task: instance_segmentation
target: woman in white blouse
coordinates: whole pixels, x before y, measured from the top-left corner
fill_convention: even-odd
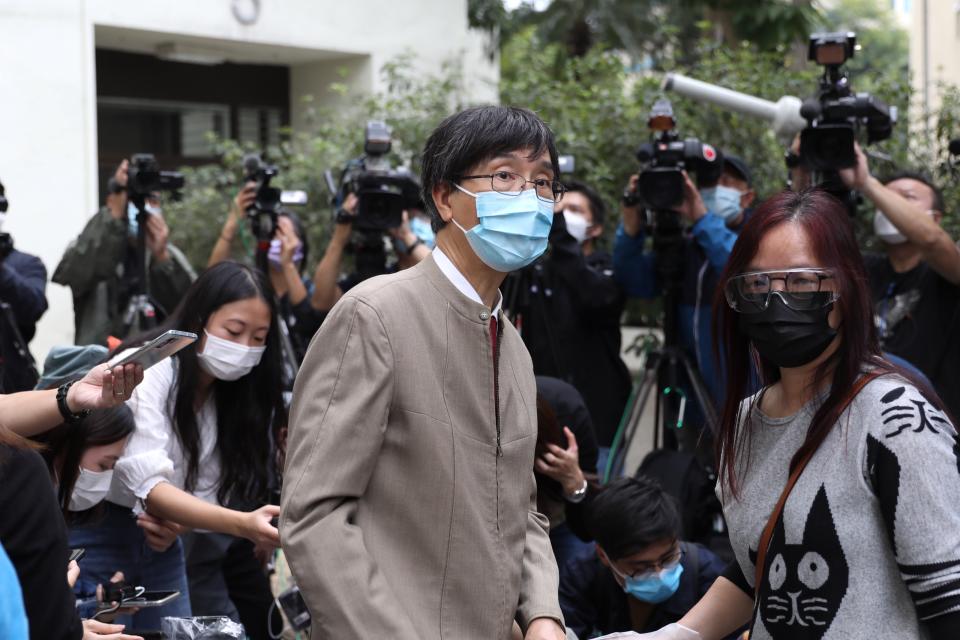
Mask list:
[[[230,614],[236,617],[221,571],[229,551],[228,569],[245,566],[259,588],[244,585],[244,591],[264,592],[265,579],[254,556],[254,544],[263,549],[279,546],[279,535],[271,520],[280,513],[276,505],[261,506],[269,497],[268,482],[273,437],[285,418],[282,399],[280,351],[274,299],[262,274],[232,261],[212,266],[194,282],[170,318],[153,332],[130,341],[120,348],[142,344],[170,328],[198,333],[197,344],[150,368],[129,402],[137,426],[117,464],[102,521],[71,529],[71,545],[86,548],[85,570],[108,579],[117,570],[123,571],[129,582],[153,589],[178,589],[184,596],[163,607],[141,610],[133,620],[136,628],[159,628],[161,617],[172,615],[194,615]],[[198,562],[180,540],[181,527],[198,530],[188,536],[197,548]],[[265,621],[270,602],[268,587],[261,620]],[[195,563],[199,576],[187,568]]]

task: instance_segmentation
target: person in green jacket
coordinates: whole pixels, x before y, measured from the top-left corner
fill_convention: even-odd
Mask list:
[[[90,219],[79,236],[70,244],[55,271],[51,281],[71,288],[74,302],[76,344],[106,344],[108,336],[126,338],[125,315],[135,287],[137,225],[136,210],[128,200],[126,192],[128,161],[124,159],[115,172],[105,206]],[[156,308],[157,320],[161,320],[174,309],[196,275],[186,258],[168,239],[169,231],[160,211],[158,198],[152,197],[146,199],[148,215],[146,225],[146,242],[149,289],[150,296]]]

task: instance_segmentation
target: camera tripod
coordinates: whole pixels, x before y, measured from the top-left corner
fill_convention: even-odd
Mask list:
[[[652,393],[654,394],[654,433],[653,448],[694,449],[697,445],[697,434],[683,422],[692,400],[708,426],[713,429],[717,419],[716,408],[696,364],[679,343],[677,313],[683,268],[683,237],[678,214],[671,211],[654,211],[655,227],[654,238],[655,270],[662,285],[664,310],[664,339],[662,348],[649,351],[644,370],[635,384],[612,444],[607,466],[603,473],[604,481],[616,477],[623,471],[626,455],[638,433],[641,421]],[[692,398],[688,398],[683,386],[689,386]]]
[[[131,280],[130,295],[126,310],[123,316],[123,326],[120,337],[125,340],[131,336],[144,332],[155,327],[158,321],[156,303],[150,296],[148,258],[146,247],[146,225],[149,214],[146,210],[144,194],[130,193],[129,198],[136,208],[138,228],[136,243],[135,271]]]

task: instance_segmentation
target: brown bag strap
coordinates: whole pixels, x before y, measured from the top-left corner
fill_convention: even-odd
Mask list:
[[[767,553],[775,526],[781,515],[790,493],[805,468],[818,449],[811,449],[798,463],[791,473],[783,490],[767,522],[760,539],[755,567],[755,581],[754,590],[755,600],[759,595],[761,580],[765,567]],[[883,371],[874,371],[860,377],[852,386],[851,391],[835,412],[838,419],[864,387],[871,381],[887,372]]]

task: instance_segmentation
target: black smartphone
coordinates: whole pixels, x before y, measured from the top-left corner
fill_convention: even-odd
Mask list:
[[[69,556],[68,563],[74,561],[79,561],[85,554],[85,548],[75,548],[70,550],[70,554]]]

